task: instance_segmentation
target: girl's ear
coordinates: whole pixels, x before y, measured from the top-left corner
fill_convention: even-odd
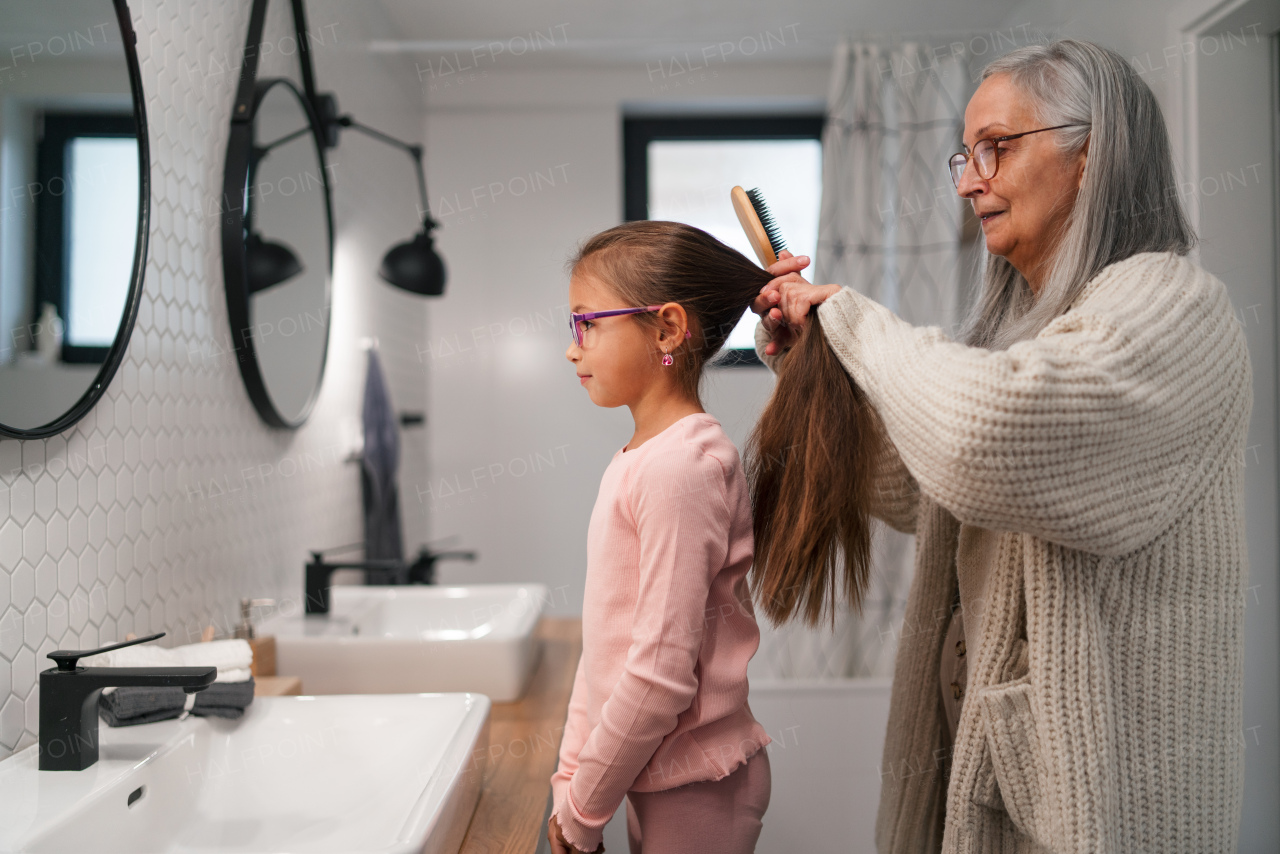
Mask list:
[[[688,329],[688,317],[683,307],[677,303],[669,302],[664,304],[657,314],[660,321],[658,336],[658,344],[667,343],[672,349],[685,340]]]

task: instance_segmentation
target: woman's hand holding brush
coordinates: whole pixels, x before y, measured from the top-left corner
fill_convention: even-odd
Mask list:
[[[774,355],[784,352],[794,344],[812,307],[821,303],[841,289],[839,285],[815,286],[801,276],[799,272],[811,264],[808,256],[793,256],[789,251],[783,250],[774,264],[769,267],[769,272],[776,277],[766,285],[752,304],[751,309],[761,316],[763,326],[771,338],[765,349],[765,355]]]

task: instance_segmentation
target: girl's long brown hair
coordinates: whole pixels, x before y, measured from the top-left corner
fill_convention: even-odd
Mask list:
[[[883,442],[879,419],[827,343],[815,309],[790,352],[779,363],[775,390],[749,441],[745,462],[753,504],[755,551],[752,588],[755,599],[775,624],[799,614],[813,626],[841,600],[859,608],[869,577],[873,462]],[[696,399],[701,376],[749,305],[773,276],[736,251],[700,229],[674,222],[636,221],[611,228],[587,240],[570,262],[570,271],[591,274],[616,291],[621,307],[677,302],[687,311],[692,338],[672,351],[682,387]],[[658,324],[654,314],[636,314],[634,323]]]
[[[828,344],[815,307],[811,312],[797,342],[780,362],[774,392],[753,433],[748,446],[747,471],[753,498],[755,545],[753,596],[774,623],[783,623],[799,613],[808,625],[817,625],[826,612],[834,620],[836,602],[844,601],[859,610],[869,582],[873,465],[884,440],[880,419]]]

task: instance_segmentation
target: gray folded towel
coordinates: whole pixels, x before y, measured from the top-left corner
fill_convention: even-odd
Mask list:
[[[176,718],[181,715],[185,707],[187,696],[181,687],[122,687],[99,696],[99,716],[111,727],[137,725]],[[195,694],[191,715],[238,719],[254,698],[254,680],[250,678],[244,681],[215,683]]]

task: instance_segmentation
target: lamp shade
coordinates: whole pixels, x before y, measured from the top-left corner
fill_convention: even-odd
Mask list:
[[[296,255],[290,248],[282,243],[266,241],[255,231],[250,234],[246,242],[246,267],[249,292],[253,294],[281,283],[301,273],[303,268]]]
[[[431,231],[436,224],[428,220],[421,231],[410,241],[394,246],[384,255],[379,273],[382,278],[391,284],[406,291],[423,296],[438,296],[443,294],[446,280],[445,265],[435,250]]]

